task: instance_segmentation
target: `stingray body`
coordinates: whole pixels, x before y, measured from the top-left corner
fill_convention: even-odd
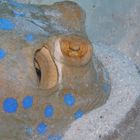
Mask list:
[[[110,80],[107,72],[94,54],[94,49],[91,43],[86,36],[84,24],[85,22],[85,14],[81,8],[76,3],[70,2],[64,2],[58,3],[48,6],[44,5],[40,6],[19,4],[10,0],[8,1],[1,1],[0,6],[0,71],[1,75],[0,80],[0,114],[0,138],[7,140],[23,140],[34,139],[39,140],[54,139],[62,139],[62,136],[65,130],[71,122],[81,117],[93,109],[98,107],[105,103],[110,93]]]

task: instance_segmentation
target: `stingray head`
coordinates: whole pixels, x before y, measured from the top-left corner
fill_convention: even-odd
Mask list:
[[[87,65],[88,63],[92,61],[93,51],[93,49],[91,43],[85,38],[81,36],[75,35],[59,35],[57,36],[49,37],[46,43],[44,43],[43,47],[36,51],[34,59],[35,66],[39,79],[39,87],[45,89],[51,89],[57,86],[59,76],[63,70],[58,72],[59,67],[63,68],[64,65],[66,65],[70,67],[83,67]]]

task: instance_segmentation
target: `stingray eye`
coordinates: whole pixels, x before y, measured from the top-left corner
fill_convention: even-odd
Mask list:
[[[88,47],[86,43],[86,41],[85,43],[82,39],[81,41],[79,38],[70,37],[72,38],[64,38],[62,39],[60,44],[62,53],[63,53],[63,55],[74,58],[80,58],[84,57],[84,56],[87,52],[88,51]]]
[[[61,37],[60,44],[61,51],[64,57],[64,59],[68,59],[69,62],[72,62],[73,60],[73,63],[76,63],[76,60],[79,64],[82,63],[89,61],[92,56],[92,48],[90,43],[85,39],[81,37],[77,36],[66,36],[62,38]]]

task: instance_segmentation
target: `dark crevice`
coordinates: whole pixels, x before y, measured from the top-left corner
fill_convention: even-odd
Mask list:
[[[36,69],[36,73],[40,82],[41,79],[41,71],[39,69],[35,68]]]
[[[34,64],[37,76],[40,82],[41,78],[41,70],[38,68],[40,68],[38,63],[34,58]]]

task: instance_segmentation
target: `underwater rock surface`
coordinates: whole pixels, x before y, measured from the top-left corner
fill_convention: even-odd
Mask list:
[[[0,80],[0,93],[1,103],[0,113],[1,111],[0,120],[0,138],[4,140],[32,140],[30,139],[39,140],[51,140],[56,139],[58,140],[63,139],[63,134],[71,123],[90,111],[104,104],[108,98],[111,88],[109,74],[102,64],[96,57],[91,42],[88,40],[85,29],[85,13],[76,3],[68,2],[56,3],[50,6],[44,5],[39,6],[22,4],[8,0],[1,0],[0,3],[0,71],[1,75]]]

